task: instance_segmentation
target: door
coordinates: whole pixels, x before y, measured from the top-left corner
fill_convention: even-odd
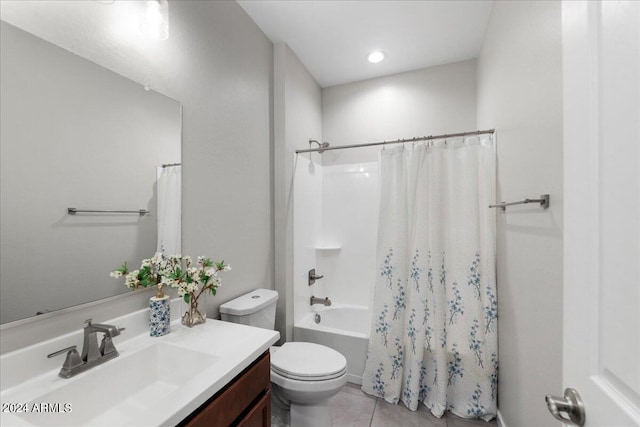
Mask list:
[[[640,426],[640,1],[564,1],[562,6],[563,50],[565,212],[564,223],[564,278],[563,385],[577,390],[583,400],[586,416],[585,426],[592,427]]]

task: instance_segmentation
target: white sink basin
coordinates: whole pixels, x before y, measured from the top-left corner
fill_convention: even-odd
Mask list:
[[[62,358],[48,359],[47,355],[59,349],[82,343],[82,329],[0,355],[0,401],[9,405],[9,410],[0,412],[0,426],[23,427],[43,426],[88,427],[98,426],[173,427],[190,415],[279,340],[279,332],[209,319],[205,324],[192,328],[181,326],[179,317],[172,322],[171,333],[161,337],[151,337],[148,330],[149,314],[146,308],[103,322],[126,328],[127,333],[117,337],[115,344],[121,356],[69,379],[61,379],[57,374],[62,364]]]
[[[85,425],[129,425],[143,414],[152,413],[162,408],[163,403],[182,387],[188,386],[189,381],[195,378],[205,369],[218,362],[220,357],[164,343],[156,343],[130,355],[123,354],[119,357],[69,380],[68,384],[35,398],[29,405],[38,402],[49,405],[49,412],[32,412],[18,415],[31,423],[42,425],[80,426]],[[71,411],[65,413],[65,404],[70,405]],[[59,403],[59,407],[50,407]]]

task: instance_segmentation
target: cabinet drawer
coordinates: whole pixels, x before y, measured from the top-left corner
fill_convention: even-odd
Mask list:
[[[191,418],[180,424],[189,427],[225,427],[236,424],[240,421],[239,418],[244,415],[244,420],[252,410],[263,404],[264,397],[270,402],[270,359],[268,351],[253,364],[240,374],[225,387],[196,411]],[[252,423],[247,425],[256,425]]]

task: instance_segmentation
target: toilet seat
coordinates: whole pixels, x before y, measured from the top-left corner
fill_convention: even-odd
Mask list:
[[[303,381],[323,381],[338,378],[346,374],[347,366],[346,358],[338,352],[325,346],[313,343],[301,342],[287,342],[279,348],[277,352],[273,353],[271,359],[271,370],[282,377],[294,380]]]

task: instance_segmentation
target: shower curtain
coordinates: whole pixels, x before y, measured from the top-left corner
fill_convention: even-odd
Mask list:
[[[158,167],[157,182],[157,252],[163,252],[168,255],[181,254],[181,165],[173,165],[175,166]]]
[[[497,350],[497,303],[495,275],[495,212],[487,206],[495,201],[495,150],[492,136],[440,141],[431,144],[380,150],[380,204],[377,255],[378,271],[375,287],[371,332],[362,389],[391,403],[401,401],[413,411],[421,401],[439,418],[447,409],[460,417],[490,419],[496,416],[498,355]]]

